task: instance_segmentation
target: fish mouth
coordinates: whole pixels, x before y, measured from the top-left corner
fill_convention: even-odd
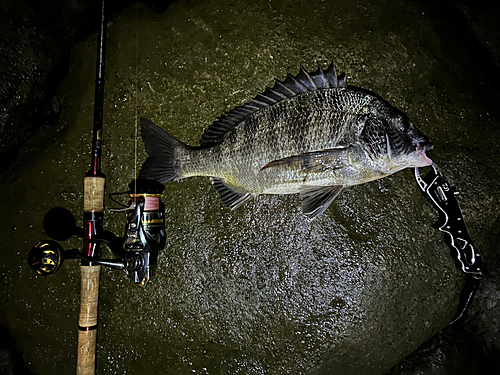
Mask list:
[[[416,151],[417,155],[417,156],[424,164],[421,166],[429,166],[433,164],[433,161],[426,155],[426,151],[427,151],[433,148],[434,146],[431,142],[425,141],[418,143]]]

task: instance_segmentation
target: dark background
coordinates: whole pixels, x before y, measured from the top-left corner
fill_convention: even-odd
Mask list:
[[[0,183],[3,183],[16,158],[19,148],[42,126],[50,127],[57,119],[61,109],[55,93],[68,71],[70,54],[73,45],[96,32],[100,16],[101,1],[64,0],[33,1],[7,0],[0,5],[0,155],[2,162]],[[443,330],[389,373],[393,374],[471,374],[500,373],[500,350],[498,336],[500,318],[490,306],[496,304],[495,288],[498,278],[498,245],[500,238],[489,238],[490,256],[485,266],[486,278],[464,324]],[[500,29],[499,24],[500,6],[490,1],[415,1],[431,15],[436,31],[440,36],[444,50],[450,60],[463,60],[470,73],[470,85],[475,87],[484,106],[498,111],[498,98],[496,94],[500,83]],[[19,374],[28,373],[22,359],[22,354],[15,351],[14,340],[9,336],[8,328],[0,327],[0,374]],[[133,1],[107,1],[107,8],[110,13],[118,11],[133,3]],[[164,11],[173,1],[150,0],[144,2],[158,12]]]

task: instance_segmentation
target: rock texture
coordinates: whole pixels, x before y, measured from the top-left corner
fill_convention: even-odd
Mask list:
[[[115,270],[102,272],[98,373],[147,373],[358,374],[411,373],[428,364],[448,365],[436,356],[450,340],[435,338],[414,357],[393,368],[446,325],[454,315],[464,277],[455,268],[440,234],[429,226],[436,216],[418,190],[409,170],[388,178],[344,191],[324,215],[312,222],[300,214],[297,196],[262,196],[232,213],[223,207],[207,179],[197,178],[167,185],[165,196],[168,240],[166,250],[161,254],[156,280],[143,291]],[[123,191],[134,176],[135,140],[138,148],[137,168],[146,156],[136,132],[136,116],[150,118],[187,144],[196,145],[203,130],[219,115],[250,100],[256,93],[304,65],[308,69],[334,61],[340,71],[346,71],[351,84],[373,90],[408,114],[411,120],[436,144],[431,156],[461,192],[460,201],[471,233],[486,262],[494,258],[491,236],[498,233],[498,168],[499,115],[491,99],[494,85],[481,74],[481,61],[469,52],[468,40],[454,38],[425,4],[405,3],[381,5],[377,2],[326,2],[322,1],[178,2],[161,14],[137,4],[112,17],[108,33],[103,171],[108,175],[107,192]],[[0,244],[1,317],[34,374],[73,373],[75,364],[79,272],[77,264],[69,262],[51,278],[36,277],[25,263],[28,249],[43,236],[43,215],[56,206],[68,207],[78,219],[82,205],[81,179],[88,168],[91,133],[96,35],[74,46],[68,75],[58,90],[60,116],[53,128],[39,130],[22,148],[1,192],[6,199],[0,225],[8,230],[8,239]],[[496,344],[488,322],[498,312],[491,296],[496,293],[496,274],[490,272],[465,329],[482,333],[493,353]],[[107,213],[107,229],[120,234],[123,229],[123,216]],[[67,249],[81,246],[77,238],[63,244]]]

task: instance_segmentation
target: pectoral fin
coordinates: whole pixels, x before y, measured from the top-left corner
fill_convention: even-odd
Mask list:
[[[321,187],[310,187],[306,188],[299,194],[302,199],[302,210],[305,215],[312,219],[318,216],[324,212],[337,196],[343,188],[345,186],[339,185],[333,185],[335,186]]]
[[[273,168],[282,166],[295,167],[298,169],[304,170],[308,172],[320,172],[335,169],[340,169],[343,165],[341,155],[347,152],[350,147],[344,147],[340,148],[330,149],[311,152],[298,155],[289,156],[284,158],[271,161],[261,168],[261,171],[269,168]]]

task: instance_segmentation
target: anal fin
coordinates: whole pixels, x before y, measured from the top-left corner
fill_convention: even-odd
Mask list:
[[[240,206],[244,203],[251,197],[251,193],[243,193],[237,192],[232,189],[225,184],[221,179],[217,178],[211,178],[210,180],[215,189],[218,193],[224,205],[228,206],[232,210],[233,210]]]
[[[304,188],[304,190],[300,192],[300,196],[302,199],[302,210],[305,215],[312,219],[313,219],[323,213],[333,201],[344,187],[343,185],[336,185],[332,186],[326,186],[310,187]]]

